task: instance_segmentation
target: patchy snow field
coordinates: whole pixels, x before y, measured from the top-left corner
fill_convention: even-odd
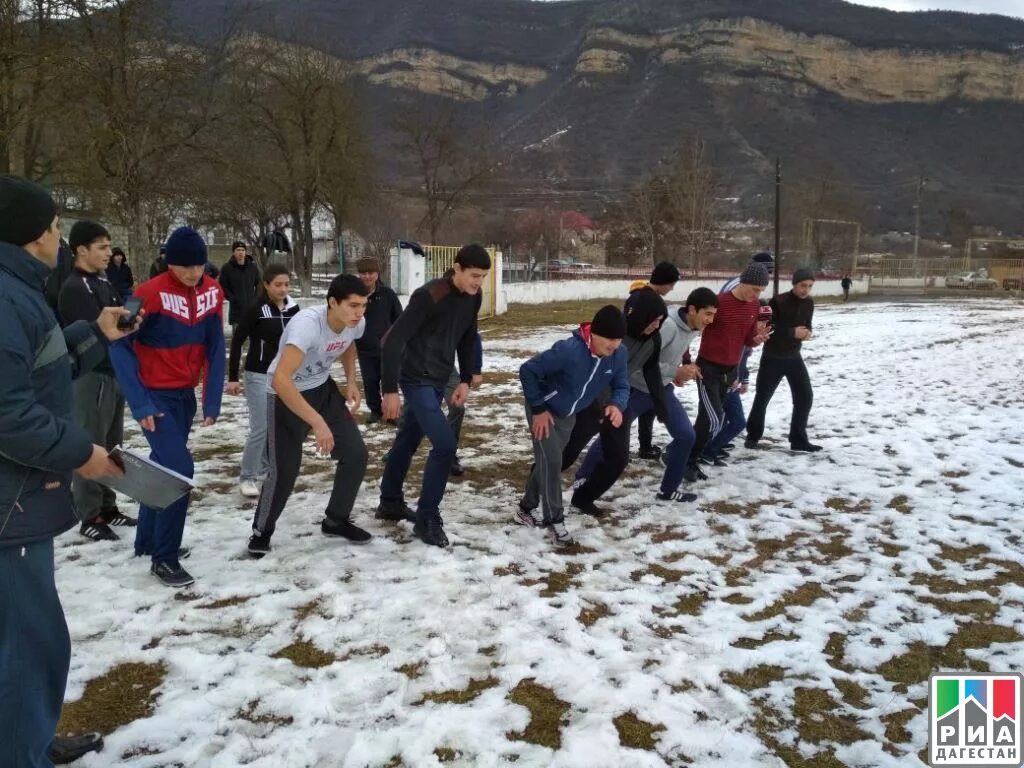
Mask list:
[[[566,518],[581,545],[568,555],[554,552],[540,533],[510,524],[530,454],[516,371],[523,358],[567,334],[565,326],[510,336],[507,327],[485,335],[487,384],[471,398],[461,454],[468,473],[450,486],[443,509],[453,548],[444,552],[413,540],[409,526],[374,521],[380,462],[393,432],[379,425],[366,429],[372,464],[354,516],[376,536],[359,549],[321,536],[318,530],[332,466],[308,449],[297,489],[278,526],[272,554],[257,563],[244,554],[253,505],[236,494],[237,466],[246,429],[244,398],[229,398],[220,424],[192,433],[200,483],[185,534],[195,586],[176,595],[150,578],[147,563],[132,557],[131,532],[113,544],[90,544],[73,532],[58,540],[58,577],[74,645],[64,728],[106,731],[106,749],[79,762],[81,766],[323,768],[374,766],[801,766],[913,767],[927,741],[926,678],[933,669],[1019,671],[1024,665],[1024,393],[1024,306],[982,299],[957,303],[868,303],[818,307],[815,340],[804,347],[816,394],[810,435],[827,450],[811,457],[787,451],[788,391],[783,383],[770,409],[764,451],[735,450],[731,464],[697,486],[698,505],[655,502],[658,465],[636,461],[603,503],[612,512],[602,520]],[[696,398],[692,385],[679,392],[693,418]],[[422,450],[407,489],[415,501]]]

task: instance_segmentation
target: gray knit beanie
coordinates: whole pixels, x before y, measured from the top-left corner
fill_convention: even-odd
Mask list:
[[[767,286],[770,280],[768,272],[762,264],[758,263],[750,263],[744,270],[740,276],[740,284],[754,285],[763,288]]]
[[[793,272],[792,279],[793,286],[801,282],[809,280],[813,282],[815,279],[814,271],[808,267],[800,267]]]

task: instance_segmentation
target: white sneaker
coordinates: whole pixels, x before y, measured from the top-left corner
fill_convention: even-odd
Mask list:
[[[539,510],[529,510],[519,507],[513,516],[513,520],[516,524],[532,527],[541,527],[543,523],[542,515]]]
[[[565,527],[563,523],[552,523],[548,528],[548,534],[554,544],[559,547],[569,547],[574,545],[575,541]]]
[[[239,486],[239,491],[243,497],[254,498],[260,496],[260,486],[254,481],[242,481]]]

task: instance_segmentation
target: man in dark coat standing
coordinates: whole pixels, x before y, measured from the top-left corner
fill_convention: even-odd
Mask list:
[[[229,303],[229,323],[234,329],[246,309],[257,301],[260,288],[260,271],[253,259],[248,255],[245,242],[237,241],[232,245],[232,257],[221,269],[219,279],[225,298]]]
[[[44,188],[16,176],[0,176],[0,302],[5,308],[5,330],[0,340],[0,482],[0,604],[0,765],[24,768],[52,768],[54,736],[63,703],[70,659],[70,637],[54,579],[54,539],[77,523],[71,491],[72,472],[89,479],[121,475],[105,449],[72,421],[72,379],[105,360],[107,341],[125,336],[116,323],[127,312],[120,308],[104,308],[94,323],[74,322],[61,331],[43,293],[44,280],[57,261],[60,236],[56,204]],[[101,741],[97,735],[88,736],[83,750],[95,749]]]
[[[363,336],[356,341],[358,357],[367,405],[370,411],[365,423],[370,424],[382,421],[381,374],[381,339],[402,312],[402,306],[395,292],[380,280],[380,264],[376,258],[362,258],[357,261],[356,267],[360,279],[370,292],[365,315],[366,327]]]

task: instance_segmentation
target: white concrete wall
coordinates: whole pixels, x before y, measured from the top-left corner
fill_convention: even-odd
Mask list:
[[[583,280],[545,281],[525,283],[506,283],[503,290],[506,305],[515,303],[540,304],[552,302],[606,298],[625,298],[633,280],[618,279],[614,280]],[[702,281],[681,280],[666,298],[667,303],[683,303],[691,291],[699,287],[707,287],[717,291],[725,281],[719,278]],[[842,290],[840,280],[824,280],[815,282],[812,296],[842,296]],[[865,280],[853,280],[851,294],[864,294],[868,292],[869,281]],[[781,290],[788,290],[790,283],[786,279],[780,282]]]

